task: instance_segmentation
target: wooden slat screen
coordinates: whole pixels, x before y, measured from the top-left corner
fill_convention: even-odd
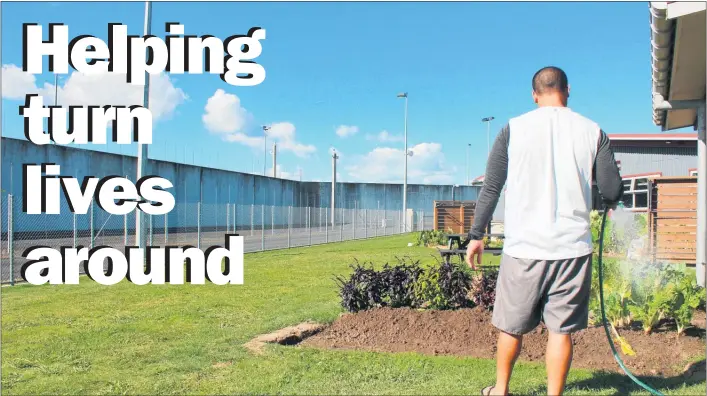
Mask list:
[[[434,229],[455,233],[467,233],[471,228],[474,221],[475,201],[434,201],[434,210],[435,216]]]
[[[694,264],[696,259],[697,197],[697,188],[696,177],[662,177],[650,180],[650,215],[649,228],[651,239],[651,246],[654,259],[658,261],[675,262]]]

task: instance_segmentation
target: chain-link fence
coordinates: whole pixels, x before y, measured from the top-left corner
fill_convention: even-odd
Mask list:
[[[297,247],[399,234],[404,232],[404,220],[402,211],[368,209],[335,209],[320,207],[286,207],[262,205],[180,203],[167,215],[145,215],[145,228],[147,232],[147,246],[194,246],[204,250],[212,246],[225,246],[225,234],[236,233],[245,237],[243,250],[250,252]],[[2,199],[2,254],[1,277],[2,283],[12,283],[21,280],[21,269],[26,260],[23,253],[31,247],[42,246],[57,249],[64,247],[89,247],[107,246],[123,250],[125,246],[137,246],[136,235],[136,211],[125,215],[114,215],[102,210],[97,204],[91,204],[86,214],[73,214],[63,199],[61,205],[61,215],[36,215],[23,213],[21,198],[6,194]],[[407,232],[433,228],[432,213],[409,210]]]

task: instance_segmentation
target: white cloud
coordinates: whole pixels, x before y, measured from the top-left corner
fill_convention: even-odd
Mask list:
[[[202,121],[206,129],[210,132],[217,134],[227,134],[231,135],[241,133],[245,130],[246,126],[253,117],[241,106],[240,100],[236,95],[227,93],[222,89],[217,89],[213,95],[208,99],[204,109],[205,111],[202,117]],[[237,138],[226,139],[230,141],[242,141]]]
[[[284,179],[295,180],[299,180],[299,169],[294,172],[290,172],[285,169],[282,165],[278,164],[277,167],[277,178]],[[266,175],[272,177],[273,175],[273,168],[269,167],[266,172]]]
[[[296,128],[292,123],[286,122],[278,122],[270,125],[270,128],[267,132],[268,138],[276,141],[278,145],[278,150],[290,151],[299,157],[306,157],[315,152],[316,151],[316,147],[312,145],[306,145],[295,140]]]
[[[263,148],[264,142],[263,132],[260,128],[256,136],[246,132],[254,127],[254,117],[241,105],[241,101],[236,95],[228,93],[219,88],[207,101],[202,118],[202,122],[208,131],[215,134],[222,135],[225,141],[239,143],[252,148]],[[269,146],[275,141],[278,145],[278,152],[289,151],[300,157],[306,157],[316,151],[316,146],[301,143],[296,140],[296,128],[291,122],[279,122],[270,125],[267,134],[267,142]]]
[[[402,149],[379,147],[355,160],[356,164],[347,167],[348,174],[354,181],[371,182],[379,182],[402,183],[404,174],[404,157]],[[408,158],[408,182],[426,184],[449,184],[453,182],[454,178],[455,167],[447,165],[440,143],[422,143],[410,148],[414,155]]]
[[[73,72],[66,78],[59,77],[59,86],[56,90],[58,104],[65,107],[76,105],[80,106],[99,105],[129,106],[143,104],[144,86],[127,83],[125,74],[116,74],[107,72],[107,63],[103,61],[103,70],[89,74]],[[23,100],[26,94],[38,94],[44,97],[45,106],[54,104],[55,86],[46,82],[42,87],[38,87],[35,76],[25,72],[18,66],[10,64],[2,66],[2,92],[3,98],[13,100]],[[166,119],[173,115],[177,107],[187,101],[188,97],[181,89],[174,86],[173,82],[168,75],[162,73],[150,77],[150,87],[149,108],[153,115],[154,120]]]
[[[353,126],[341,125],[336,129],[336,133],[339,137],[344,138],[352,136],[358,133],[359,129],[357,126]]]
[[[387,130],[382,130],[379,134],[375,135],[367,135],[366,138],[368,140],[373,140],[381,142],[401,142],[404,140],[403,136],[399,135],[394,135],[390,134]]]
[[[24,100],[26,94],[37,93],[38,89],[36,86],[36,77],[31,74],[23,72],[21,68],[13,64],[12,64],[2,66],[2,98],[14,100]]]

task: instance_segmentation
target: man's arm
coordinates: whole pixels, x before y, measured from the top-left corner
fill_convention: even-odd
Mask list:
[[[491,220],[507,178],[508,166],[508,157],[509,127],[507,124],[501,130],[495,141],[489,156],[483,187],[476,205],[474,217],[474,223],[469,233],[469,239],[475,240],[479,240],[483,239],[486,228]]]
[[[600,131],[600,136],[598,144],[598,148],[594,166],[597,185],[599,191],[605,204],[611,207],[617,204],[623,196],[623,186],[620,174],[609,139],[604,131]]]

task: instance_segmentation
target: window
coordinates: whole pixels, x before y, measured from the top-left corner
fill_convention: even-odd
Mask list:
[[[629,209],[638,210],[648,209],[648,185],[650,177],[659,177],[663,175],[660,172],[655,174],[632,175],[623,177],[623,190],[624,192],[622,200],[625,208]]]

